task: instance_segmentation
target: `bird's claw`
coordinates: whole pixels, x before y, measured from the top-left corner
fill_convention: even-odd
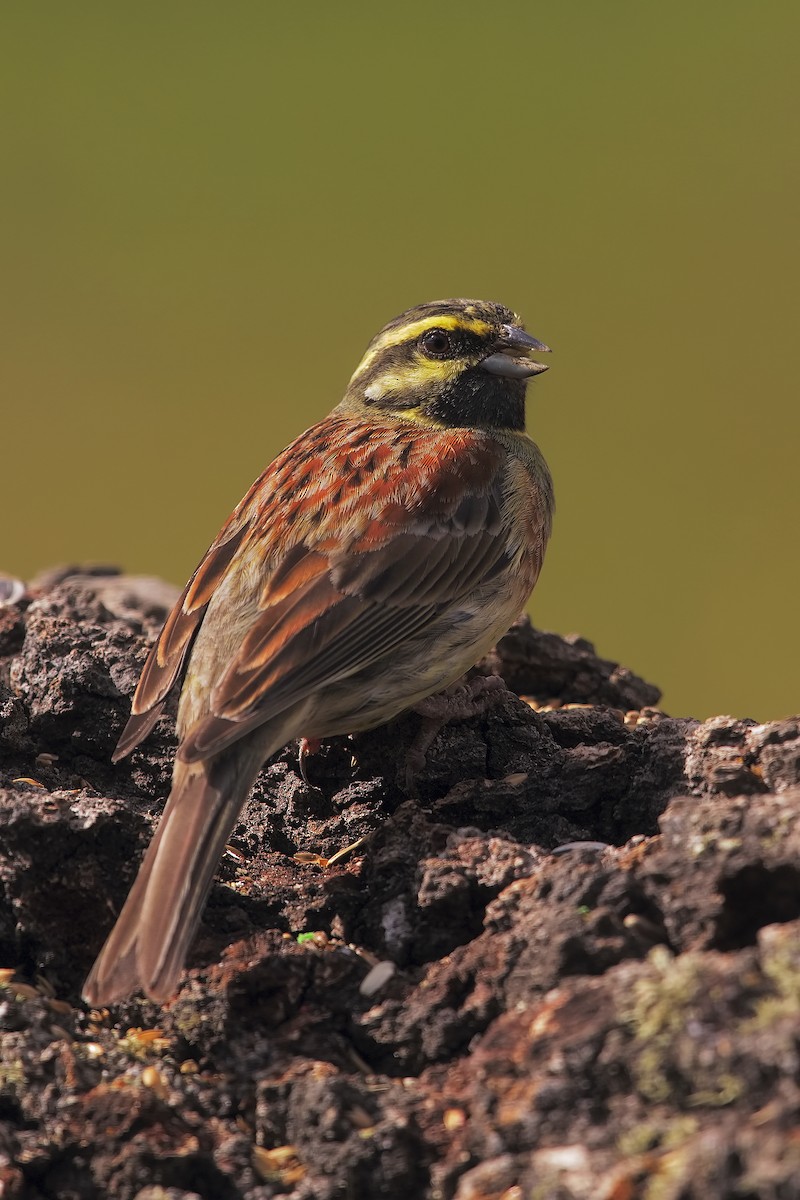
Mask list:
[[[406,754],[405,775],[406,790],[411,792],[418,775],[424,769],[428,750],[442,728],[452,721],[462,721],[481,715],[498,702],[503,692],[507,690],[504,680],[498,676],[478,676],[472,679],[461,680],[441,692],[427,698],[414,706],[413,711],[423,718],[419,729]]]

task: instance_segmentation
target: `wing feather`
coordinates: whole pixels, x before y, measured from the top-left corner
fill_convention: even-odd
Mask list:
[[[266,608],[244,639],[239,652],[214,689],[210,714],[191,729],[178,752],[183,761],[195,761],[221,751],[248,731],[325,686],[354,675],[390,655],[437,619],[449,607],[455,608],[477,588],[509,565],[507,546],[501,530],[499,480],[489,503],[477,496],[484,523],[463,519],[465,499],[461,499],[459,523],[440,520],[434,535],[396,534],[380,548],[359,555],[342,551],[328,559],[310,550],[307,563],[295,554],[289,573],[306,581],[300,588],[284,596],[285,572],[276,573],[273,580],[283,598],[273,606],[265,595]]]
[[[216,754],[248,731],[325,686],[351,676],[392,655],[451,608],[454,613],[477,588],[501,574],[511,563],[504,496],[506,451],[491,436],[466,430],[376,429],[335,415],[307,432],[272,463],[243,500],[193,576],[148,657],[134,699],[131,718],[121,738],[116,757],[126,754],[152,727],[171,688],[176,684],[204,620],[201,677],[210,708],[185,733],[178,754],[186,762]],[[252,585],[259,610],[232,658],[225,636],[232,599],[210,604],[220,586],[227,597],[233,582],[233,597]],[[215,643],[225,646],[224,657],[214,657]]]
[[[149,652],[134,694],[130,717],[121,735],[112,758],[115,762],[126,756],[151,730],[161,714],[167,697],[177,680],[215,589],[228,570],[246,532],[246,526],[242,525],[232,530],[228,525],[206,554],[170,613],[158,639]]]

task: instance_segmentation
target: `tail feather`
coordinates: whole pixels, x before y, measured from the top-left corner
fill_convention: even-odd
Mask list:
[[[83,987],[84,1000],[95,1006],[106,1006],[140,990],[154,1000],[163,1001],[175,993],[187,950],[195,932],[222,852],[263,762],[278,746],[246,746],[242,742],[225,754],[197,763],[176,762],[172,789],[157,830],[127,900]]]

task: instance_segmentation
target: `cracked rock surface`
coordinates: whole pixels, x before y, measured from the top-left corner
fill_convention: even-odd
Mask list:
[[[705,1200],[716,1197],[793,1200],[800,1190],[800,718],[765,724],[724,716],[701,723],[660,713],[658,691],[622,666],[598,658],[588,641],[537,632],[522,619],[479,667],[507,683],[484,714],[443,727],[410,796],[405,787],[405,759],[420,719],[410,714],[372,733],[326,743],[301,778],[294,744],[265,767],[224,857],[177,997],[163,1008],[136,997],[110,1011],[87,1011],[79,988],[126,894],[168,789],[174,740],[168,715],[129,760],[109,762],[141,664],[174,596],[168,585],[97,568],[91,573],[53,571],[26,589],[8,585],[0,595],[0,981],[0,1196],[12,1198],[322,1200],[399,1197],[403,1200]]]

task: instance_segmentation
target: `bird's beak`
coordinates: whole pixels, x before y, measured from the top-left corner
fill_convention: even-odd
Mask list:
[[[526,379],[548,370],[546,365],[533,361],[528,357],[531,352],[550,353],[549,347],[516,325],[505,325],[494,347],[494,352],[479,364],[481,368],[492,374],[519,379]]]

